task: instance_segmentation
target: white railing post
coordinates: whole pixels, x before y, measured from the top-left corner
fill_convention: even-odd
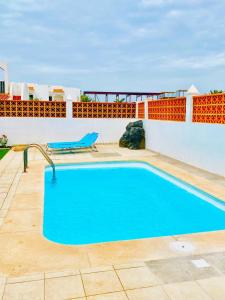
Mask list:
[[[192,85],[187,92],[186,97],[186,121],[187,123],[191,123],[192,122],[193,106],[193,96],[198,95],[200,94],[197,88],[193,85]]]

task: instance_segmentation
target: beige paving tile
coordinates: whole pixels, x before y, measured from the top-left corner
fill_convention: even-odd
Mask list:
[[[201,256],[187,256],[183,257],[179,257],[153,261],[146,262],[147,265],[154,274],[165,284],[186,281],[191,281],[221,275],[213,266],[209,266],[202,268],[198,268],[192,263],[192,259],[193,260],[203,259]]]
[[[114,292],[116,293],[105,294],[93,296],[87,297],[87,300],[127,300],[127,296],[126,296],[125,292]]]
[[[225,237],[225,232],[224,230],[222,231],[218,231],[202,233],[185,235],[180,235],[175,238],[179,241],[191,243],[195,248],[194,253],[195,254],[209,253],[214,252],[225,251],[225,245],[224,241]]]
[[[113,266],[99,266],[101,267],[89,268],[85,268],[80,270],[81,274],[95,273],[107,271],[113,271],[113,269],[114,271]]]
[[[0,277],[0,299],[2,299],[4,291],[4,289],[6,282],[6,278],[4,277]]]
[[[7,193],[0,193],[0,209],[2,207],[4,202],[7,195]]]
[[[37,230],[41,228],[42,220],[42,213],[40,209],[33,209],[31,210],[21,210],[17,211],[13,210],[14,211],[9,211],[4,221],[4,223],[1,229],[2,232],[15,232],[24,231]]]
[[[216,277],[212,278],[199,280],[197,282],[204,291],[214,300],[224,300],[225,298],[225,277]]]
[[[2,205],[1,209],[6,210],[8,210],[11,204],[11,198],[8,196],[7,196],[4,201]]]
[[[140,267],[144,267],[147,265],[143,262],[135,262],[137,263],[123,264],[114,265],[114,267],[116,270],[123,269],[135,268]]]
[[[125,289],[131,289],[147,287],[156,285],[160,283],[157,277],[146,267],[141,267],[137,268],[123,269],[117,270],[117,273],[121,281],[124,288]]]
[[[89,267],[90,265],[86,251],[86,247],[74,247],[57,244],[47,240],[43,237],[42,232],[31,231],[25,232],[0,233],[0,269],[4,274],[12,276],[22,276],[29,273],[59,271],[70,270],[72,266],[77,269]]]
[[[7,193],[9,188],[10,187],[3,186],[5,187],[1,186],[3,187],[0,186],[0,193]]]
[[[46,279],[45,282],[45,300],[58,300],[76,298],[85,296],[81,279],[80,275],[75,275],[77,276],[72,276],[56,278]]]
[[[33,182],[28,179],[26,180],[22,178],[22,179],[19,184],[17,189],[17,193],[24,194],[38,193],[42,191],[43,187],[43,183],[42,180],[33,181]]]
[[[45,273],[45,277],[46,279],[50,278],[65,277],[69,276],[78,275],[80,274],[80,272],[77,268],[77,270],[71,270],[56,272],[51,272]]]
[[[45,281],[41,280],[39,281],[35,281],[19,283],[9,284],[6,285],[5,292],[3,298],[3,300],[22,300],[20,299],[27,300],[44,300],[44,282]]]
[[[41,191],[40,193],[22,194],[18,194],[17,192],[13,198],[12,203],[10,207],[11,210],[30,209],[38,208],[42,208],[43,204],[43,194]]]
[[[0,193],[0,200],[3,199],[5,199],[7,195],[7,193]]]
[[[225,252],[221,252],[217,253],[214,252],[214,253],[203,255],[203,258],[210,264],[214,266],[223,273],[225,273]]]
[[[171,300],[189,300],[187,299],[194,300],[209,300],[211,299],[197,283],[193,281],[189,282],[188,281],[186,282],[176,283],[164,285],[163,288]]]
[[[170,243],[174,241],[174,237],[164,237],[162,238],[156,238],[136,240],[125,241],[121,242],[107,243],[87,246],[88,248],[89,258],[92,266],[107,265],[111,265],[128,264],[139,261],[144,261],[152,259],[158,259],[166,257],[172,257],[177,256],[177,253],[170,249]]]
[[[42,280],[44,279],[44,273],[32,273],[34,274],[29,274],[22,276],[14,277],[10,277],[7,279],[7,283],[16,283],[29,281]]]
[[[0,210],[0,218],[3,218],[7,215],[8,211],[9,210]]]
[[[105,293],[109,293],[118,291],[122,291],[122,287],[118,278],[115,272],[113,271],[105,271],[107,272],[92,273],[88,274],[84,274],[82,275],[85,291],[88,296],[100,294]]]
[[[129,300],[169,300],[169,298],[166,294],[161,287],[148,287],[150,288],[146,288],[130,290],[126,291]],[[178,298],[177,300],[179,300]]]

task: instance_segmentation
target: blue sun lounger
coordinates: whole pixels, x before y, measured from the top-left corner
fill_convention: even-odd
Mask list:
[[[93,151],[97,151],[95,144],[99,134],[94,132],[93,133],[89,133],[84,136],[83,138],[78,141],[70,142],[62,142],[48,143],[47,146],[47,152],[49,153],[56,152],[60,152],[76,150],[87,149],[92,149]]]

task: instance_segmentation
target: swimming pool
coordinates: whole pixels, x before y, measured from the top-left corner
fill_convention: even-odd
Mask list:
[[[225,229],[225,203],[163,172],[147,163],[137,162],[111,162],[109,163],[88,163],[65,165],[57,165],[56,170],[56,181],[52,181],[51,169],[47,167],[45,171],[45,188],[43,233],[46,238],[57,243],[72,245],[77,245],[155,237],[210,231]]]

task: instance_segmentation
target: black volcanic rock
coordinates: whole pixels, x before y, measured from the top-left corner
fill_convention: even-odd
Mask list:
[[[126,131],[121,138],[119,142],[119,146],[122,147],[124,147],[135,150],[140,149],[145,149],[145,132],[143,128],[143,122],[141,121],[135,121],[137,122],[132,122],[127,125],[126,130]]]

